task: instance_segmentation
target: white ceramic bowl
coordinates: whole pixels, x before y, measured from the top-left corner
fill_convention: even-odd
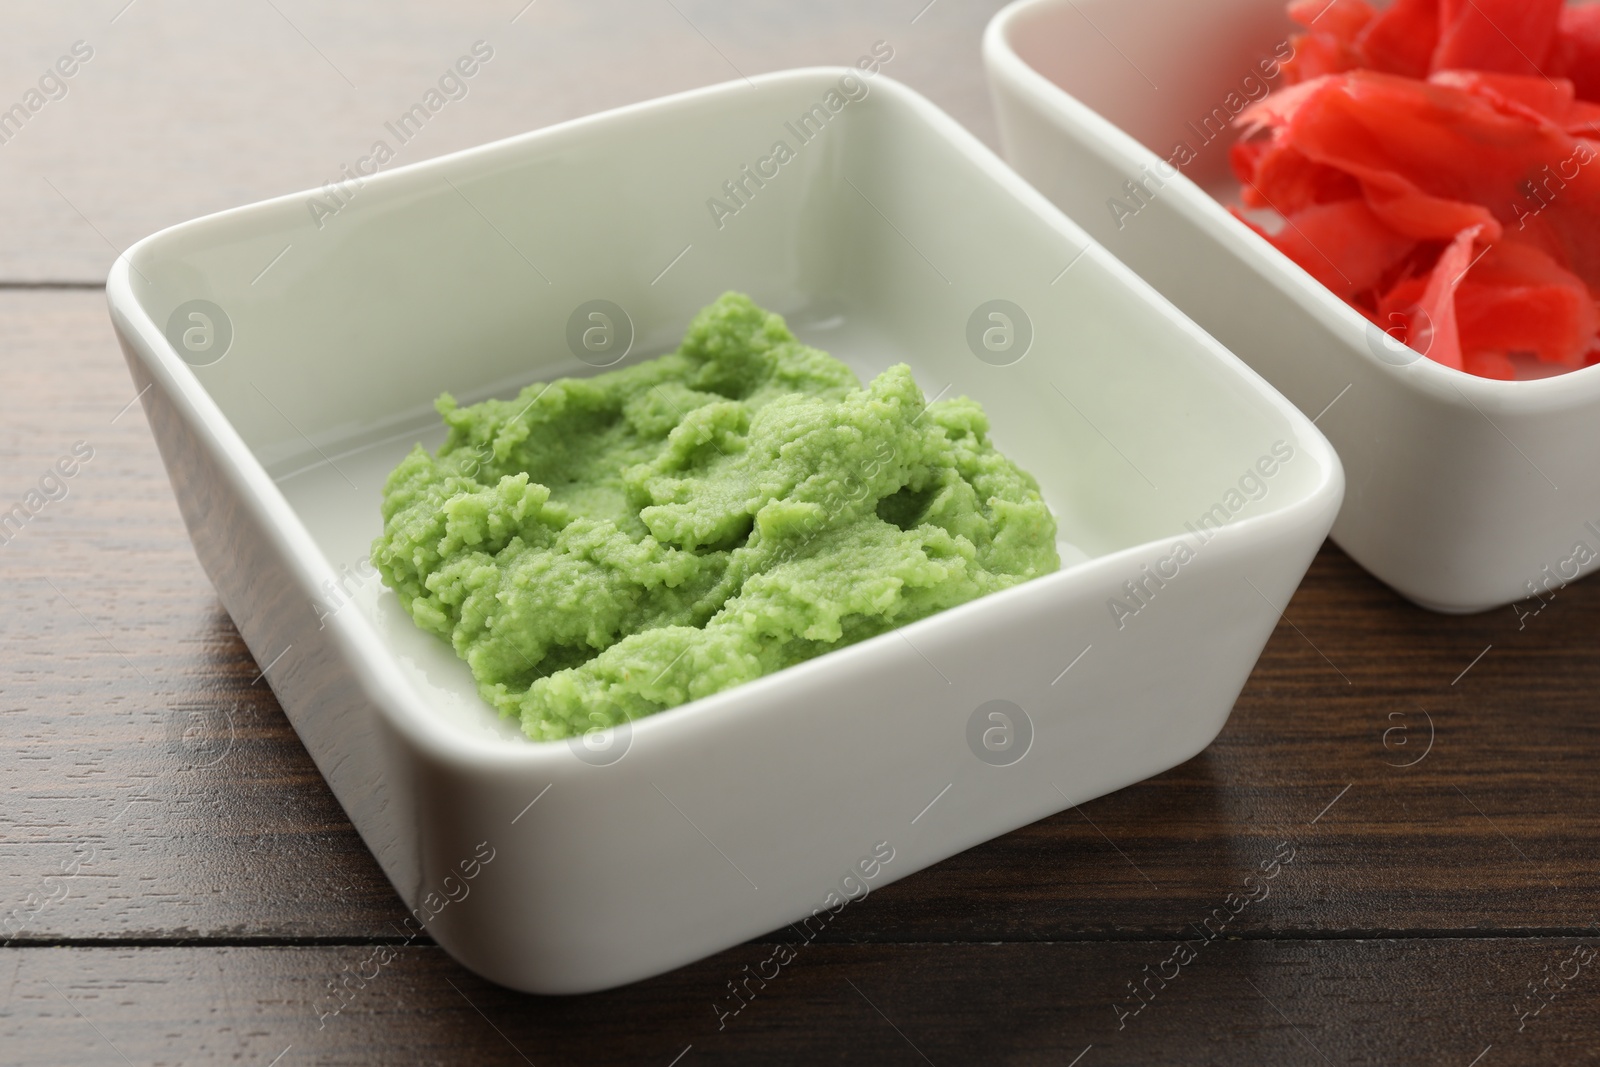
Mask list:
[[[1405,596],[1436,611],[1480,611],[1555,588],[1600,564],[1600,445],[1600,366],[1540,381],[1495,382],[1448,369],[1398,345],[1227,212],[1222,202],[1238,202],[1226,155],[1233,134],[1205,142],[1250,94],[1261,94],[1259,61],[1285,46],[1293,29],[1279,0],[1021,0],[1002,10],[989,25],[983,46],[1005,154],[1015,168],[1098,240],[1312,416],[1333,442],[1348,472],[1349,491],[1332,536],[1358,562]],[[1169,178],[1180,143],[1198,155]],[[1145,183],[1137,200],[1123,184]]]
[[[530,992],[592,991],[661,972],[840,903],[989,838],[1187,760],[1214,737],[1339,506],[1343,475],[1329,444],[1296,409],[1101,249],[952,120],[910,90],[879,76],[799,146],[790,126],[853,74],[827,68],[776,74],[630,107],[379,175],[316,226],[305,193],[183,224],[139,243],[111,270],[110,308],[200,559],[303,741],[405,902],[450,953],[485,977]],[[417,629],[361,563],[379,526],[380,482],[416,439],[438,444],[434,397],[507,395],[531,380],[591,370],[566,344],[570,316],[589,300],[612,300],[633,324],[632,359],[673,348],[693,313],[727,288],[741,288],[866,376],[906,359],[929,394],[970,395],[986,405],[998,445],[1037,476],[1061,523],[1063,571],[583,743],[530,743],[491,714],[448,646]],[[721,226],[706,201],[786,139],[795,154]],[[1013,302],[1010,324],[978,316],[978,349],[967,342],[975,311],[996,298]],[[1211,514],[1204,540],[1185,529]]]

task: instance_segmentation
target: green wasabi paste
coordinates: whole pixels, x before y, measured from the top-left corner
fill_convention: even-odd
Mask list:
[[[417,446],[387,479],[373,561],[418,626],[448,639],[470,667],[483,697],[537,741],[571,737],[674,707],[1058,569],[1054,522],[1033,478],[991,447],[981,406],[965,397],[928,404],[905,364],[889,368],[863,389],[847,365],[796,340],[782,321],[739,293],[727,293],[696,316],[677,352],[594,377],[531,384],[516,398],[460,407],[447,393],[436,402],[449,434],[436,456]]]

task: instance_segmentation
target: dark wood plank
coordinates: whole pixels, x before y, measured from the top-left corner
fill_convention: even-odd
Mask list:
[[[1600,1048],[1600,961],[1595,939],[1518,939],[1397,941],[1219,941],[1199,947],[1186,967],[1166,966],[1169,982],[1150,979],[1148,1001],[1141,1004],[1128,989],[1172,956],[1172,943],[800,946],[788,966],[764,965],[774,947],[753,944],[620,991],[574,998],[531,998],[480,982],[432,947],[399,948],[391,958],[361,947],[21,949],[8,952],[0,1002],[0,1045],[13,1065],[157,1063],[354,1064],[679,1064],[1013,1064],[1093,1067],[1263,1063],[1284,1067],[1416,1063],[1489,1066],[1592,1062]],[[733,1015],[727,983],[744,978],[746,966],[773,976]],[[357,971],[370,978],[336,1002],[327,988]],[[1530,983],[1545,989],[1536,1001],[1524,996]]]
[[[976,848],[883,890],[841,918],[830,937],[902,942],[1175,936],[1230,891],[1284,839],[1298,852],[1276,891],[1238,916],[1233,932],[1256,937],[1294,931],[1344,935],[1422,931],[1577,932],[1600,915],[1593,843],[1600,831],[1600,740],[1593,710],[1600,679],[1600,585],[1573,585],[1523,626],[1511,609],[1471,618],[1438,617],[1405,604],[1330,547],[1318,559],[1216,745],[1182,768]],[[194,560],[138,405],[116,416],[133,397],[96,293],[0,293],[0,345],[10,356],[9,389],[0,394],[0,450],[9,457],[7,493],[17,498],[78,440],[92,441],[96,456],[12,543],[0,546],[0,575],[14,608],[0,616],[0,711],[10,743],[0,749],[0,921],[27,939],[369,937],[391,935],[401,907],[294,736]],[[1437,729],[1430,751],[1424,711]],[[1451,685],[1488,644],[1495,647]]]
[[[0,578],[9,601],[0,624],[0,716],[7,742],[0,751],[0,941],[11,935],[85,936],[386,934],[399,903],[312,765],[247,652],[194,557],[142,413],[127,373],[106,320],[102,293],[0,292],[0,349],[7,353],[7,388],[0,391],[0,454],[5,454],[4,510],[23,498],[79,440],[94,450],[65,490],[0,548]]]
[[[384,140],[406,164],[614,107],[773,70],[822,64],[851,64],[881,39],[896,50],[886,72],[918,89],[992,144],[994,127],[978,52],[983,26],[1005,0],[808,0],[803,4],[777,0],[587,0],[579,2],[381,0],[330,6],[299,0],[236,4],[61,0],[49,4],[11,5],[0,44],[0,108],[9,107],[77,40],[95,50],[68,83],[66,97],[47,103],[0,150],[0,280],[103,280],[117,252],[160,228],[260,199],[320,187]],[[415,104],[477,40],[495,51],[461,96],[444,105],[405,143],[384,128]]]

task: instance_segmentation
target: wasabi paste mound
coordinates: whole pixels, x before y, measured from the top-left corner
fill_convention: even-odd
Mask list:
[[[1034,480],[988,444],[986,417],[977,403],[961,397],[928,405],[906,365],[891,367],[863,389],[847,365],[796,340],[779,317],[730,292],[696,316],[677,352],[590,378],[530,384],[517,398],[459,407],[447,393],[436,404],[450,432],[436,456],[416,446],[387,480],[372,560],[418,626],[447,639],[470,667],[483,697],[537,740],[555,740],[622,723],[706,696],[1058,569],[1054,522]]]

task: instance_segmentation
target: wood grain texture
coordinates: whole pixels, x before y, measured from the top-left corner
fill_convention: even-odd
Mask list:
[[[981,32],[1000,0],[810,0],[806,2],[689,0],[456,0],[372,0],[328,6],[302,0],[221,5],[203,0],[58,0],[49,4],[9,5],[0,45],[0,110],[12,105],[77,41],[95,51],[67,83],[66,96],[46,103],[0,151],[0,280],[103,280],[116,254],[149,233],[193,217],[330,182],[383,138],[398,152],[396,164],[414,162],[624,104],[779,69],[853,62],[882,39],[896,50],[886,72],[924,93],[992,145],[994,128],[979,58]],[[476,40],[495,50],[461,96],[447,104],[404,146],[383,127],[419,100]]]
[[[1114,1005],[1139,1005],[1127,988],[1173,951],[1169,943],[950,945],[809,945],[762,987],[754,979],[737,1015],[727,985],[769,957],[767,945],[745,946],[622,990],[573,998],[531,998],[478,981],[434,947],[408,947],[377,957],[365,947],[183,947],[23,949],[10,953],[0,978],[0,1046],[15,1067],[140,1063],[366,1064],[655,1065],[959,1064],[1146,1067],[1153,1064],[1324,1066],[1436,1063],[1478,1067],[1591,1062],[1600,1051],[1600,963],[1591,940],[1487,939],[1404,941],[1221,941],[1204,948],[1163,987],[1155,980],[1139,1014],[1119,1015]],[[1517,1000],[1512,993],[1561,971],[1542,1000]],[[358,972],[342,999],[328,989]]]
[[[0,575],[10,608],[0,623],[0,708],[6,740],[0,762],[0,941],[7,936],[194,936],[388,933],[387,918],[400,913],[396,900],[300,745],[247,652],[194,557],[149,432],[107,322],[102,293],[0,292],[0,348],[5,351],[7,389],[0,391],[0,448],[4,455],[3,511],[24,498],[80,440],[94,452],[52,501],[0,547]]]

